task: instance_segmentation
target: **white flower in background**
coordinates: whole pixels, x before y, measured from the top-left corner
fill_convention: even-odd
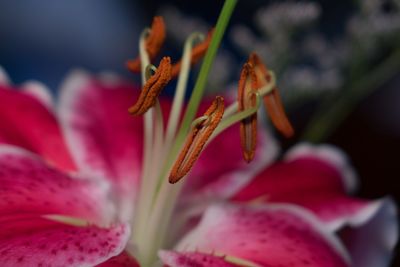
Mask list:
[[[316,3],[312,2],[279,2],[262,8],[258,11],[255,17],[255,21],[257,26],[267,34],[280,34],[284,30],[288,30],[311,23],[314,21],[320,16],[321,10],[320,6]]]

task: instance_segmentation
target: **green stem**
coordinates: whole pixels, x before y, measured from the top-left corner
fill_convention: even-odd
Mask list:
[[[211,42],[205,56],[194,88],[185,114],[180,128],[177,134],[173,145],[171,149],[169,160],[165,165],[163,173],[168,172],[180,150],[192,123],[203,95],[209,73],[213,62],[229,21],[238,0],[226,0],[219,16]],[[157,191],[158,192],[163,182],[165,175],[161,175]]]
[[[311,120],[302,137],[303,140],[314,142],[320,142],[330,136],[335,128],[346,118],[361,100],[368,96],[376,89],[382,86],[384,82],[396,75],[400,70],[400,49],[397,49],[383,62],[362,78],[351,84],[349,87],[342,91],[343,93],[337,98],[330,98],[326,101],[322,103]]]
[[[191,96],[188,105],[187,110],[184,116],[181,128],[179,132],[179,136],[185,136],[190,127],[192,121],[195,115],[203,95],[209,73],[211,69],[213,62],[229,21],[235,7],[237,3],[237,0],[226,0],[223,7],[217,22],[213,36],[209,47],[204,58],[202,65]]]

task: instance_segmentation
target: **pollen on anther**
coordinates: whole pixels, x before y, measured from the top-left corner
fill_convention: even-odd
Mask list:
[[[150,61],[154,60],[158,54],[165,40],[166,36],[165,24],[163,18],[160,16],[154,16],[152,24],[149,34],[146,39],[146,51],[149,55]],[[129,70],[133,72],[141,72],[141,64],[140,57],[135,58],[135,59],[127,61],[126,65]]]
[[[263,97],[265,107],[270,118],[272,122],[276,129],[280,132],[286,137],[290,137],[294,134],[294,130],[286,114],[280,97],[279,92],[275,85],[272,90]],[[271,82],[271,77],[267,67],[263,63],[259,56],[255,53],[251,53],[249,57],[249,63],[253,64],[255,73],[257,78],[257,87],[260,88],[266,85]]]
[[[294,130],[286,114],[277,88],[274,88],[270,93],[264,96],[263,101],[272,122],[277,130],[287,138],[293,136]]]
[[[187,137],[184,145],[175,163],[172,168],[169,178],[169,183],[176,183],[186,175],[190,170],[193,166],[195,162],[198,158],[205,145],[216,128],[220,122],[222,118],[224,111],[224,99],[218,95],[211,105],[204,114],[204,119],[193,125],[191,130]]]
[[[249,108],[253,108],[256,104],[256,100],[257,80],[255,73],[253,64],[248,62],[243,65],[239,82],[238,91],[238,111],[240,112],[245,110]],[[243,157],[246,162],[250,162],[254,157],[256,148],[257,140],[257,113],[255,113],[242,120],[240,124],[240,137]]]
[[[154,75],[150,77],[150,79],[145,83],[137,101],[133,106],[128,109],[129,113],[133,115],[139,115],[143,114],[155,105],[157,98],[163,89],[168,83],[171,79],[171,59],[168,57],[164,57],[161,61]]]

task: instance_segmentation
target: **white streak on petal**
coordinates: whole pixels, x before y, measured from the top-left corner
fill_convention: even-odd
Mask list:
[[[0,65],[0,84],[4,85],[8,85],[10,84],[10,80],[9,77],[3,68]]]
[[[54,110],[54,103],[53,98],[48,87],[41,83],[36,81],[28,81],[22,85],[22,90],[27,94],[32,96],[38,100],[47,108],[51,111]]]
[[[373,206],[357,216],[350,223],[351,228],[345,233],[346,244],[349,250],[353,260],[354,266],[371,267],[385,267],[389,266],[392,257],[393,251],[398,241],[399,237],[398,221],[397,214],[396,205],[393,199],[389,198],[385,198],[376,202],[375,202]]]

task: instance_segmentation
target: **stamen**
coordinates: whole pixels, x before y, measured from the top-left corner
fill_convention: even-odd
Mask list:
[[[263,63],[257,54],[253,52],[249,56],[248,62],[252,64],[254,66],[254,70],[257,77],[257,88],[260,88],[271,82],[271,77],[267,68]]]
[[[272,122],[278,131],[282,133],[286,137],[290,137],[294,135],[294,130],[286,115],[279,93],[276,87],[272,91],[272,92],[264,96],[263,101],[264,99],[264,104],[266,108]]]
[[[194,46],[191,53],[191,61],[190,61],[192,66],[198,62],[205,54],[211,41],[213,33],[214,33],[214,29],[211,29],[207,35],[206,39],[200,43]],[[173,77],[177,77],[180,71],[180,69],[182,64],[182,60],[179,61],[173,65],[172,70],[172,75]]]
[[[256,106],[257,97],[256,94],[257,84],[257,80],[254,69],[253,65],[250,63],[245,63],[242,69],[240,78],[239,82],[238,93],[238,111],[240,112],[245,110]],[[256,148],[257,138],[257,113],[255,113],[242,120],[240,124],[240,133],[241,145],[243,153],[243,157],[246,162],[250,162],[254,157]]]
[[[71,225],[75,226],[82,227],[90,225],[90,223],[89,222],[82,219],[68,216],[51,214],[47,215],[41,216],[47,219],[52,220],[58,222],[65,223],[63,224]],[[106,227],[107,227],[107,223],[106,225],[102,225]],[[100,224],[99,226],[101,226]]]
[[[171,79],[171,59],[168,57],[164,57],[161,61],[154,75],[150,77],[145,84],[136,103],[128,109],[129,113],[133,115],[140,115],[145,113],[149,109],[155,105],[157,97],[158,97],[161,91],[168,83]]]
[[[285,112],[278,90],[276,86],[273,86],[271,91],[264,96],[264,104],[271,120],[276,129],[280,132],[286,137],[290,137],[294,134],[294,130]],[[249,61],[254,65],[254,70],[257,77],[257,88],[263,87],[271,83],[273,79],[273,77],[256,53],[251,53],[249,57]]]
[[[202,116],[201,119],[197,120],[194,124],[191,131],[188,136],[185,144],[179,155],[177,160],[173,166],[169,178],[169,183],[176,183],[188,173],[192,167],[194,163],[198,158],[204,146],[217,126],[221,120],[224,112],[224,101],[222,97],[218,96],[213,102],[212,104],[204,114],[205,117]]]
[[[166,35],[165,24],[163,19],[160,15],[153,18],[152,26],[146,39],[146,50],[148,54],[151,61],[153,61],[159,52],[165,40]],[[141,66],[140,68],[141,62],[140,57],[135,58],[137,59],[129,60],[126,65],[130,71],[135,72],[141,72]]]

